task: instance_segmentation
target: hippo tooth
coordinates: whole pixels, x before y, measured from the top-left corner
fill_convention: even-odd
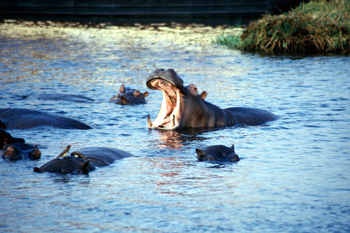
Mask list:
[[[149,113],[147,118],[148,122],[148,126],[151,127],[152,127],[152,124],[153,126]]]
[[[172,125],[175,126],[175,115],[173,115],[172,121]]]

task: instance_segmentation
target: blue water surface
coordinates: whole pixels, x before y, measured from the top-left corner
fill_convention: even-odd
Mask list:
[[[52,27],[41,33],[20,34],[21,28],[16,35],[0,31],[0,108],[25,108],[60,114],[78,119],[94,126],[91,130],[71,130],[42,127],[23,130],[8,129],[13,136],[25,138],[27,142],[41,145],[42,157],[39,161],[0,161],[0,232],[256,232],[350,232],[350,58],[342,56],[292,57],[254,55],[215,46],[208,48],[188,47],[166,41],[154,43],[140,43],[141,39],[115,39],[113,29],[97,31],[82,29],[56,32]],[[260,126],[239,126],[191,134],[147,129],[147,114],[156,119],[162,99],[161,92],[147,89],[145,81],[155,68],[174,68],[187,84],[195,84],[200,92],[205,90],[209,93],[206,100],[221,107],[255,107],[268,110],[277,115],[280,119]],[[40,166],[58,155],[70,143],[73,150],[91,146],[113,147],[133,153],[135,157],[124,159],[85,175],[40,174],[33,172],[33,167]],[[241,161],[231,164],[216,164],[196,161],[195,148],[219,144],[230,146],[234,144]],[[150,93],[146,105],[122,106],[109,103],[109,99],[117,93],[121,84]],[[21,97],[40,93],[79,94],[96,100],[91,103],[44,100]]]

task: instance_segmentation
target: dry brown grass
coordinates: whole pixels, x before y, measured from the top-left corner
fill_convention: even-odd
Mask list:
[[[275,16],[265,15],[262,19],[250,23],[241,37],[233,44],[229,46],[245,50],[279,54],[283,53],[292,54],[338,53],[343,54],[350,54],[350,0],[336,0],[330,1],[323,0],[319,1],[313,1],[307,4],[303,4],[289,13]]]

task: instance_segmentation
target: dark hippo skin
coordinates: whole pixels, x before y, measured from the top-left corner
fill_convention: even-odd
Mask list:
[[[5,145],[3,149],[0,153],[0,155],[3,159],[10,160],[18,160],[25,159],[36,160],[40,159],[41,155],[41,153],[37,146],[24,143],[12,143],[14,144]]]
[[[43,112],[34,110],[17,108],[8,108],[4,109],[0,109],[0,117],[1,121],[5,124],[6,128],[11,129],[26,129],[41,126],[50,126],[55,128],[70,129],[80,129],[84,130],[88,129],[92,129],[92,127],[86,124],[76,120],[69,118],[53,114]]]
[[[12,137],[12,135],[3,129],[0,129],[0,148],[2,149],[5,145],[6,144],[21,143],[25,143],[25,140],[21,138],[18,138]]]
[[[122,105],[133,105],[146,104],[145,96],[146,97],[147,97],[149,93],[147,91],[143,93],[142,93],[138,90],[135,89],[125,88],[124,84],[122,84],[119,90],[119,93],[111,98],[109,101],[109,102]]]
[[[33,95],[21,96],[22,99],[30,99],[49,100],[67,101],[81,103],[87,103],[92,102],[95,100],[81,95],[63,94],[49,94],[43,93],[45,94],[35,94]]]
[[[191,128],[216,128],[229,126],[233,126],[238,124],[253,125],[259,125],[269,121],[278,119],[275,115],[265,110],[254,108],[246,108],[238,107],[223,109],[204,100],[208,94],[204,91],[200,94],[198,94],[197,88],[193,83],[187,86],[183,86],[183,81],[173,69],[164,70],[162,69],[158,69],[151,74],[146,83],[149,89],[160,90],[163,92],[163,101],[157,118],[152,122],[148,116],[148,128],[152,128],[166,130],[173,130]]]
[[[240,160],[239,156],[235,153],[234,145],[233,144],[230,148],[223,145],[214,145],[216,146],[211,146],[204,148],[206,149],[201,149],[197,148],[196,150],[197,156],[198,161],[213,161],[228,162],[232,162],[239,161]]]
[[[116,160],[128,157],[132,157],[133,155],[127,152],[118,149],[101,147],[88,147],[71,153],[71,156],[67,156],[63,158],[54,159],[45,164],[39,168],[35,167],[33,172],[49,172],[60,173],[83,174],[88,174],[89,172],[94,170],[98,167],[106,166],[112,164]]]

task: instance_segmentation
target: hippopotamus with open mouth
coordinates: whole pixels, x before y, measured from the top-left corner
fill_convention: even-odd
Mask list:
[[[265,110],[254,108],[245,108],[239,107],[223,109],[204,100],[207,94],[204,90],[201,94],[199,94],[195,85],[191,84],[185,87],[183,85],[183,81],[173,69],[163,70],[165,69],[156,69],[147,80],[146,85],[151,89],[163,91],[163,101],[157,118],[152,122],[148,114],[148,128],[152,128],[166,130],[173,130],[189,128],[208,128],[232,126],[237,124],[256,125],[262,124],[268,121],[276,120],[278,118],[275,115]]]
[[[72,152],[71,156],[67,156],[67,148],[56,158],[48,162],[40,167],[41,168],[36,167],[32,170],[35,172],[39,172],[40,173],[45,172],[60,173],[83,174],[87,174],[91,171],[95,170],[97,166],[98,167],[106,166],[112,164],[116,160],[133,156],[133,155],[127,152],[118,149],[102,147],[88,147],[80,150]]]
[[[109,101],[109,102],[122,105],[132,105],[145,104],[146,102],[145,97],[147,97],[149,93],[147,91],[143,93],[142,93],[138,90],[135,89],[125,88],[124,84],[122,84],[119,90],[119,93],[111,98]]]

